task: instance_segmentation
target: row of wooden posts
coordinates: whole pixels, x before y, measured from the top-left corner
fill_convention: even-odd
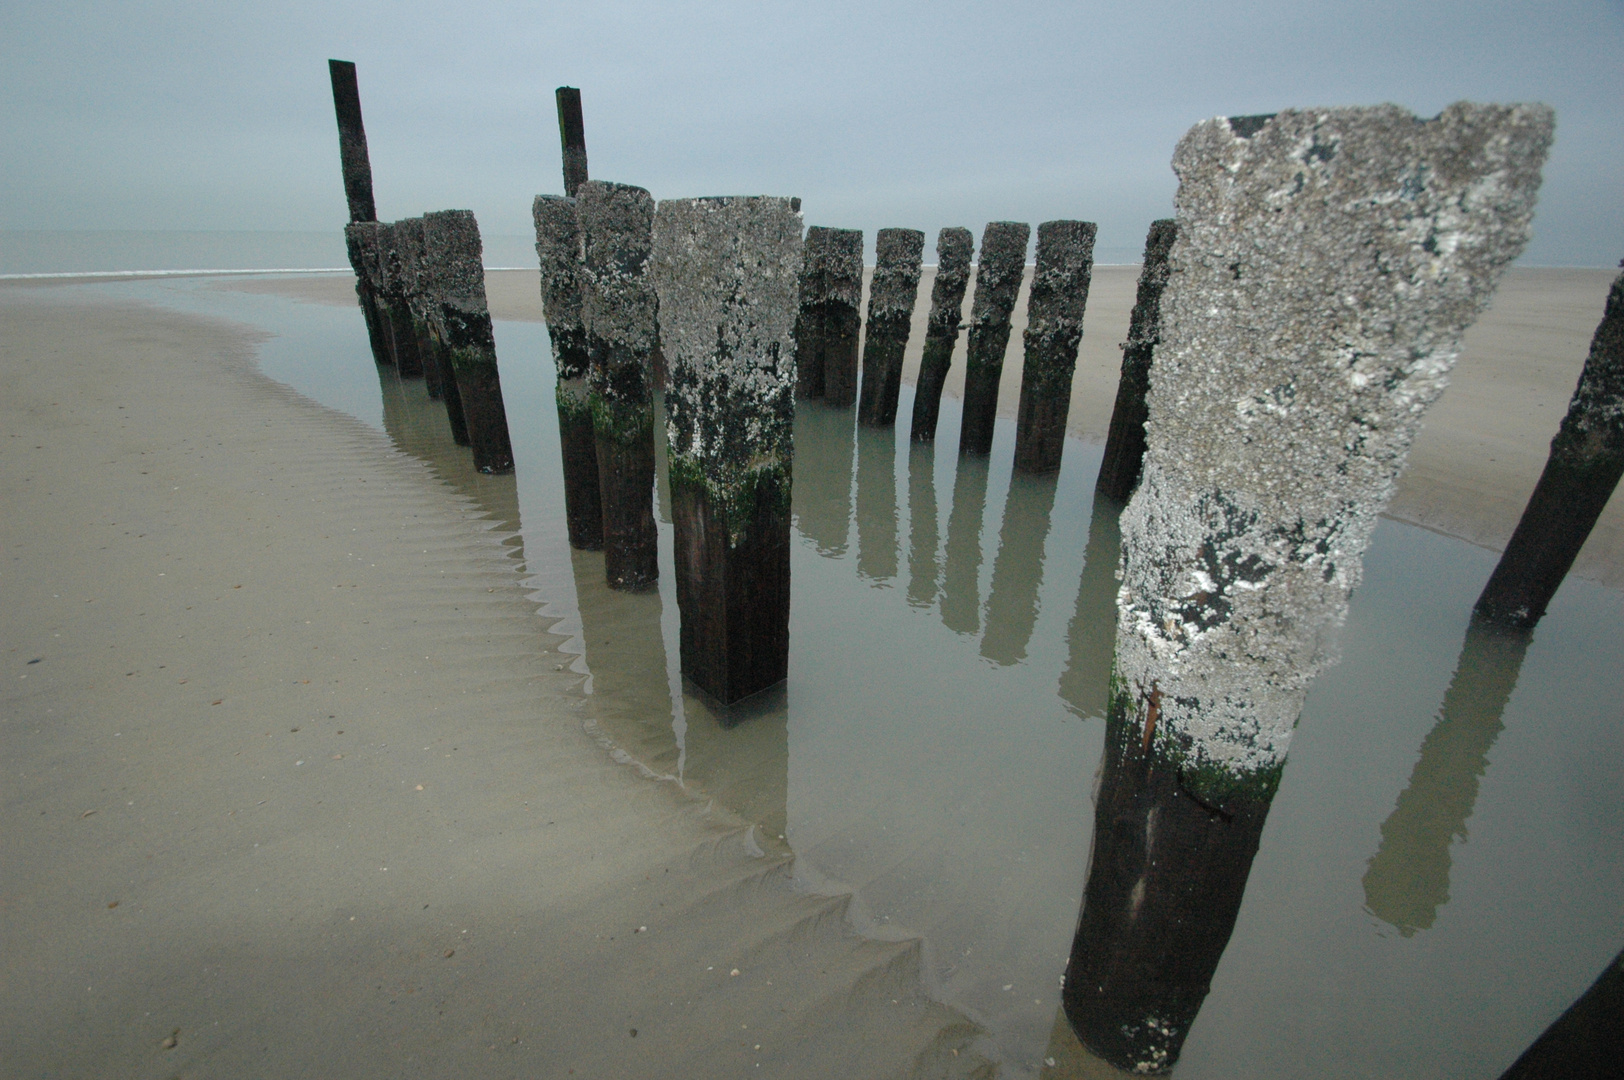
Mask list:
[[[1063,997],[1068,1018],[1086,1045],[1119,1066],[1142,1072],[1171,1068],[1228,938],[1303,700],[1360,575],[1363,555],[1426,408],[1441,393],[1460,338],[1525,242],[1553,119],[1546,107],[1459,104],[1425,123],[1392,106],[1221,118],[1194,126],[1177,148],[1178,218],[1151,226],[1098,493],[1127,504],[1121,518],[1121,581],[1094,855]],[[558,91],[567,194],[534,200],[543,299],[553,344],[571,543],[602,548],[611,585],[644,589],[657,574],[652,513],[654,392],[664,371],[683,675],[725,704],[782,681],[788,662],[789,512],[796,395],[856,409],[863,425],[893,425],[924,239],[916,229],[881,230],[866,320],[859,318],[863,236],[854,230],[801,227],[799,200],[769,197],[656,200],[643,188],[588,180],[578,91]],[[1541,483],[1475,612],[1498,632],[1524,633],[1537,622],[1624,471],[1624,275],[1620,275]],[[1039,226],[1017,426],[1016,468],[1041,474],[1058,467],[1091,267],[1094,225],[1059,220]],[[483,314],[483,290],[437,291],[444,268],[412,271],[353,242],[363,309],[398,364],[413,337],[457,387],[476,454],[479,442],[461,371],[482,371],[451,322]],[[993,222],[983,234],[968,334],[961,455],[989,452],[1002,364],[1030,232],[1026,224]],[[910,434],[931,440],[970,272],[971,234],[944,229]],[[360,218],[355,143],[365,157],[352,69],[333,63],[351,218],[370,222],[370,175]],[[444,214],[422,219],[426,263],[467,249],[429,244]],[[420,297],[429,346],[394,313]],[[393,248],[416,254],[414,227],[397,222]]]

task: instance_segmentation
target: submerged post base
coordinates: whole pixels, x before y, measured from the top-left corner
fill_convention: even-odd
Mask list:
[[[790,490],[788,477],[775,468],[752,472],[746,483],[723,497],[702,478],[673,474],[671,482],[675,544],[676,589],[681,616],[680,652],[683,675],[722,704],[731,704],[776,684],[787,678],[790,583]]]

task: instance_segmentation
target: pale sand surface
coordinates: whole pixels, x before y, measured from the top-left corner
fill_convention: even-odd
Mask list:
[[[1391,516],[1499,551],[1504,547],[1538,478],[1584,362],[1615,270],[1530,268],[1508,271],[1489,309],[1468,332],[1448,390],[1429,412],[1388,512]],[[1108,429],[1139,270],[1138,266],[1096,266],[1074,384],[1068,431],[1080,439],[1103,440]],[[1613,499],[1575,563],[1574,573],[1613,587],[1624,586],[1624,501]],[[345,275],[231,280],[220,287],[286,295],[314,302],[354,304],[353,281]],[[537,273],[505,271],[486,275],[491,308],[496,318],[538,321],[542,318]],[[1029,270],[1016,306],[1000,392],[999,415],[1014,417],[1018,403]],[[913,384],[922,348],[934,270],[927,267],[922,277],[905,366],[904,379]],[[945,392],[962,395],[966,335],[961,333]],[[966,293],[964,312],[967,318],[974,284]]]
[[[862,1076],[975,1074],[977,1028],[924,993],[918,943],[862,940],[847,925],[845,899],[798,894],[778,844],[765,855],[740,820],[611,760],[587,729],[600,721],[523,584],[515,552],[476,507],[364,424],[310,403],[253,370],[251,335],[225,323],[32,288],[0,291],[0,358],[10,387],[0,407],[0,636],[8,666],[3,700],[5,783],[0,853],[0,1076]]]

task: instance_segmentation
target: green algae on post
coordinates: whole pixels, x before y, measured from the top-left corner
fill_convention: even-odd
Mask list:
[[[584,253],[581,310],[589,357],[588,402],[596,448],[606,577],[611,588],[642,591],[658,581],[657,533],[653,515],[654,463],[654,406],[650,383],[651,357],[657,345],[657,298],[648,274],[655,202],[643,187],[589,180],[579,187],[577,205]]]
[[[588,399],[587,379],[590,363],[582,313],[583,253],[577,202],[568,196],[538,195],[533,204],[541,293],[555,367],[556,381],[555,397],[559,423],[567,527],[570,544],[581,551],[603,549],[603,520],[595,439]]]
[[[812,226],[806,231],[799,308],[794,329],[798,373],[796,394],[803,398],[822,398],[831,406],[842,407],[852,404],[856,395],[860,333],[863,262],[863,232],[859,230]]]
[[[783,681],[788,667],[790,516],[796,362],[792,329],[797,311],[802,249],[798,200],[768,197],[722,197],[661,201],[655,218],[653,272],[659,296],[661,341],[668,365],[668,428],[682,672],[692,683],[726,705]]]
[[[932,291],[932,300],[916,387],[909,438],[915,441],[934,441],[939,416],[940,400],[961,326],[963,300],[968,282],[973,245],[972,233],[961,227],[947,227],[940,230],[936,247],[937,265]]]
[[[455,384],[476,468],[485,473],[509,472],[514,465],[500,383],[491,318],[487,305],[482,264],[482,244],[473,212],[465,210],[446,210],[429,213],[424,218],[425,248],[432,267],[438,321],[451,378],[445,382]],[[448,412],[452,397],[447,391]]]
[[[907,345],[920,277],[924,235],[919,229],[887,228],[878,232],[876,266],[870,288],[863,348],[863,379],[857,422],[870,427],[888,427],[894,424],[899,398],[904,353]]]
[[[1019,293],[1030,227],[1022,222],[991,222],[985,227],[977,269],[968,342],[959,454],[990,455],[997,410],[997,397],[1010,330],[1010,318]]]
[[[1443,389],[1463,332],[1488,302],[1501,273],[1526,245],[1541,165],[1552,139],[1553,115],[1544,105],[1484,106],[1460,103],[1425,122],[1394,106],[1297,111],[1197,124],[1175,150],[1178,222],[1148,403],[1147,447],[1140,483],[1122,517],[1123,574],[1107,731],[1105,778],[1090,873],[1063,999],[1078,1038],[1120,1068],[1153,1073],[1172,1068],[1233,927],[1244,882],[1309,684],[1333,656],[1331,642],[1361,575],[1365,550],[1425,411]]]
[[[1118,388],[1096,487],[1096,493],[1125,504],[1138,481],[1145,446],[1146,398],[1155,348],[1160,339],[1160,308],[1163,291],[1169,276],[1169,253],[1178,230],[1174,219],[1160,219],[1152,222],[1147,236],[1135,302],[1130,317],[1128,340],[1122,344],[1123,356]]]
[[[1613,282],[1585,364],[1559,431],[1552,441],[1548,461],[1502,557],[1475,606],[1480,615],[1511,628],[1531,628],[1537,624],[1567,574],[1624,473],[1624,273]]]
[[[1060,468],[1073,380],[1093,266],[1093,252],[1097,226],[1089,222],[1058,220],[1039,225],[1034,275],[1028,302],[1028,325],[1023,337],[1024,357],[1017,421],[1014,469],[1034,474],[1052,473]]]

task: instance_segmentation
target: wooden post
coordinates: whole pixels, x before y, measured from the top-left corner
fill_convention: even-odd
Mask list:
[[[781,682],[788,672],[789,548],[796,368],[792,335],[801,265],[801,221],[797,203],[780,197],[662,200],[655,220],[653,268],[659,296],[661,337],[670,381],[667,406],[682,670],[695,685],[726,705]]]
[[[1030,229],[1025,223],[990,222],[984,230],[977,270],[968,341],[963,414],[959,454],[989,455],[996,421],[999,384],[1010,331],[1010,317],[1019,292]]]
[[[563,177],[566,196],[577,197],[579,186],[589,180],[584,130],[584,123],[579,89],[565,86],[556,88],[555,95],[561,140]]]
[[[917,229],[887,228],[877,234],[877,265],[870,285],[866,324],[864,330],[862,395],[858,410],[858,424],[874,427],[888,427],[894,424],[898,405],[903,364],[920,277],[924,234]]]
[[[648,271],[656,203],[644,188],[590,180],[578,188],[578,208],[583,248],[582,316],[590,364],[588,402],[593,426],[602,510],[606,577],[611,588],[635,591],[653,587],[658,578],[657,533],[653,515],[654,461],[653,419],[654,407],[650,381],[651,358],[657,344],[657,299]]]
[[[1615,279],[1569,408],[1551,446],[1548,461],[1514,533],[1474,608],[1483,616],[1508,627],[1532,628],[1544,613],[1624,473],[1624,273]]]
[[[464,209],[432,212],[424,217],[425,246],[436,286],[435,302],[452,380],[455,384],[476,468],[485,473],[509,472],[514,466],[501,389],[491,320],[486,299],[482,258],[482,244],[474,214]],[[452,403],[447,393],[448,410]]]
[[[404,378],[422,377],[422,360],[418,350],[405,290],[401,247],[397,237],[398,223],[388,222],[378,225],[380,284],[377,300],[380,313],[385,317],[391,348],[398,374]]]
[[[1234,925],[1248,871],[1305,696],[1362,571],[1362,557],[1426,407],[1441,393],[1462,335],[1524,244],[1554,117],[1546,106],[1479,106],[1460,103],[1425,122],[1394,106],[1316,110],[1203,122],[1186,134],[1174,155],[1179,223],[1149,399],[1148,443],[1140,482],[1122,518],[1123,574],[1094,854],[1064,993],[1065,1011],[1083,1043],[1121,1069],[1149,1073],[1172,1068]]]
[[[584,258],[577,202],[568,196],[537,195],[533,207],[542,299],[556,372],[555,399],[559,425],[568,534],[571,546],[583,550],[602,550],[604,542],[597,455],[588,388],[590,361],[582,308]]]
[[[1177,233],[1176,221],[1162,218],[1151,224],[1145,247],[1135,306],[1131,312],[1128,340],[1122,344],[1123,355],[1119,383],[1105,449],[1096,484],[1096,493],[1125,504],[1138,481],[1145,446],[1146,396],[1149,390],[1151,365],[1160,336],[1160,312],[1162,295],[1170,272],[1169,254]]]
[[[1063,454],[1072,385],[1092,272],[1096,225],[1088,222],[1059,220],[1039,225],[1034,277],[1028,300],[1028,326],[1023,336],[1024,356],[1017,422],[1014,470],[1039,475],[1059,470]]]
[[[799,307],[794,333],[798,368],[797,395],[807,399],[824,398],[829,406],[848,406],[855,400],[860,335],[863,262],[863,231],[812,226],[806,232]]]
[[[342,173],[351,222],[369,222],[377,219],[368,151],[359,96],[356,68],[353,62],[329,59],[329,71],[339,135]]]
[[[400,277],[406,308],[412,328],[414,345],[420,360],[427,393],[431,400],[440,400],[443,396],[438,351],[430,331],[426,285],[426,256],[422,218],[411,218],[396,222],[395,237],[400,254]]]
[[[934,441],[941,397],[960,329],[964,295],[969,278],[974,239],[968,229],[948,226],[940,231],[936,248],[938,261],[932,289],[932,301],[914,399],[910,436],[913,441]]]
[[[427,324],[429,340],[429,352],[439,376],[439,387],[453,441],[458,445],[466,447],[471,445],[460,389],[452,364],[448,343],[450,338],[440,299],[448,287],[446,268],[430,254],[428,241],[429,224],[426,216],[423,220],[423,251],[417,279],[422,292],[421,309]]]
[[[1444,696],[1438,720],[1425,739],[1408,785],[1381,829],[1381,842],[1362,879],[1367,909],[1407,937],[1432,926],[1438,908],[1449,900],[1450,848],[1457,835],[1463,838],[1492,745],[1503,727],[1501,717],[1515,687],[1531,636],[1525,631],[1506,629],[1474,614],[1469,625],[1453,678]]]
[[[376,304],[377,288],[380,274],[379,257],[378,223],[374,221],[349,223],[345,229],[347,253],[356,277],[356,290],[363,313],[371,349],[376,363],[381,366],[394,366],[394,360],[385,320]]]

